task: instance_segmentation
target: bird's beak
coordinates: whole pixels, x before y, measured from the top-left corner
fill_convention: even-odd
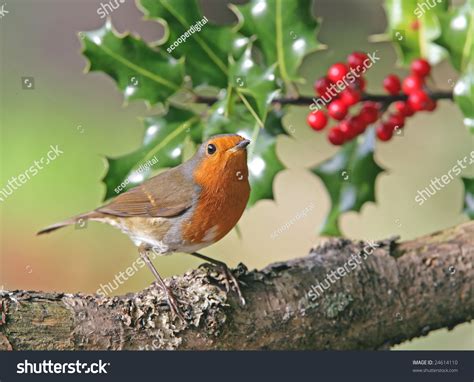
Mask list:
[[[249,145],[251,141],[247,139],[245,139],[241,141],[233,147],[227,150],[231,153],[234,153],[238,151],[243,150]]]
[[[249,145],[251,141],[247,139],[245,139],[241,141],[235,146],[235,149],[239,150],[243,150],[244,149]]]

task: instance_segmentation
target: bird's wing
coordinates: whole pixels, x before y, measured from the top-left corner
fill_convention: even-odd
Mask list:
[[[181,168],[178,167],[161,173],[138,186],[129,190],[113,199],[110,203],[99,208],[95,211],[105,214],[126,217],[170,217],[179,215],[191,207],[196,191],[192,181],[186,178]]]

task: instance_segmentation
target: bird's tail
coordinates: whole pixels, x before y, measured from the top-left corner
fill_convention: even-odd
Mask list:
[[[66,226],[71,225],[78,223],[82,224],[86,224],[86,221],[90,219],[98,216],[97,212],[95,211],[94,211],[86,213],[75,216],[63,221],[56,223],[45,228],[36,233],[39,235],[45,234]]]

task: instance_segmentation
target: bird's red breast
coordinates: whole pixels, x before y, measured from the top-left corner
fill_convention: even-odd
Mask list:
[[[244,211],[250,194],[250,187],[248,181],[247,155],[245,151],[239,151],[231,152],[232,148],[236,146],[242,138],[238,136],[221,137],[219,144],[222,155],[214,160],[203,160],[196,168],[194,172],[194,180],[201,190],[194,212],[188,221],[184,222],[182,231],[184,240],[193,243],[200,243],[206,241],[216,242],[226,235],[237,223]]]

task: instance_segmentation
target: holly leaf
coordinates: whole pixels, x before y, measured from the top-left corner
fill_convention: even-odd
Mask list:
[[[84,44],[83,53],[90,61],[88,71],[101,71],[107,74],[115,80],[119,89],[123,91],[126,100],[142,99],[151,104],[159,102],[164,102],[179,89],[183,82],[184,76],[184,60],[175,58],[159,50],[152,49],[144,42],[138,38],[127,34],[119,35],[113,28],[111,22],[107,21],[103,27],[95,31],[81,32]]]
[[[230,8],[234,11],[239,19],[239,32],[248,37],[255,35],[257,38],[255,44],[261,51],[268,67],[277,62],[277,75],[287,84],[293,81],[303,82],[298,75],[298,69],[305,55],[324,46],[316,40],[316,32],[319,28],[319,22],[312,17],[311,6],[311,0],[295,0],[291,1],[277,0],[252,0],[246,4],[237,6],[231,4]]]
[[[182,155],[186,138],[188,135],[193,142],[200,143],[202,135],[202,127],[200,116],[188,110],[170,106],[166,115],[148,117],[144,119],[145,133],[142,146],[137,150],[129,154],[116,158],[106,158],[108,163],[108,169],[103,181],[106,186],[106,192],[105,199],[115,196],[124,191],[141,183],[150,176],[153,171],[157,169],[178,166],[182,161]]]
[[[440,25],[442,33],[436,41],[440,45],[448,50],[451,62],[456,69],[462,73],[467,66],[469,60],[473,61],[474,53],[474,0],[468,0],[462,7],[454,7],[445,13],[439,14]]]
[[[397,47],[400,65],[409,65],[412,60],[421,57],[426,58],[431,64],[435,64],[441,61],[446,55],[446,51],[441,47],[433,42],[441,35],[441,27],[438,19],[438,15],[443,14],[448,8],[449,0],[437,0],[434,6],[427,10],[426,9],[427,4],[421,5],[426,0],[385,0],[385,8],[388,24],[386,35],[394,44]]]
[[[375,183],[377,176],[384,170],[374,161],[374,155],[375,135],[373,129],[369,129],[365,135],[344,145],[336,155],[310,170],[321,178],[329,194],[331,201],[331,208],[321,229],[321,234],[331,236],[342,236],[339,226],[339,217],[344,213],[348,211],[360,211],[361,207],[367,202],[375,202]]]
[[[459,79],[456,84],[454,88],[454,99],[464,115],[464,123],[467,129],[474,135],[474,62],[470,62],[463,75]]]
[[[251,194],[249,200],[248,206],[254,205],[258,200],[267,199],[273,199],[273,181],[276,175],[285,168],[279,159],[276,153],[276,139],[279,134],[286,134],[281,121],[283,115],[281,111],[273,111],[269,112],[263,129],[259,128],[254,119],[243,104],[236,104],[228,108],[229,99],[225,98],[214,105],[213,112],[209,118],[204,131],[204,135],[206,138],[216,134],[229,133],[235,133],[252,140],[248,150],[249,181],[251,186]],[[230,109],[231,114],[227,114]]]
[[[256,64],[252,57],[252,44],[248,44],[247,48],[237,61],[230,57],[229,79],[231,87],[235,91],[249,111],[261,127],[263,127],[266,117],[268,111],[268,107],[273,99],[278,93],[274,72],[275,70],[275,64],[265,70]]]
[[[462,178],[462,180],[464,184],[464,208],[463,212],[472,220],[474,219],[474,178],[468,179],[470,178]]]
[[[139,0],[138,4],[147,19],[159,21],[166,25],[165,39],[157,44],[166,44],[167,51],[176,58],[186,57],[185,63],[186,71],[191,77],[194,87],[204,85],[222,88],[227,85],[228,71],[228,55],[239,41],[239,37],[233,32],[231,27],[213,25],[202,14],[196,0]],[[181,37],[187,32],[188,36]]]

